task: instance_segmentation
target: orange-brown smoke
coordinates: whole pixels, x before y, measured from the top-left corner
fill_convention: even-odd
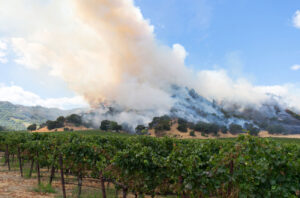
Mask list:
[[[20,56],[17,62],[31,68],[49,67],[52,74],[63,78],[74,91],[83,96],[93,107],[105,102],[115,102],[124,108],[142,110],[159,109],[159,111],[168,111],[172,105],[172,99],[168,91],[171,84],[186,85],[190,78],[188,69],[184,66],[185,50],[181,45],[175,44],[172,48],[160,44],[156,41],[152,26],[143,17],[141,13],[132,0],[71,0],[62,2],[54,1],[45,5],[40,21],[49,25],[44,27],[40,24],[32,27],[28,24],[29,31],[28,38],[13,38],[12,42],[15,50]],[[54,9],[59,18],[52,17]]]

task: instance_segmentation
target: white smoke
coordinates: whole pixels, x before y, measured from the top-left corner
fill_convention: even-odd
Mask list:
[[[116,103],[124,109],[131,109],[141,112],[151,112],[151,115],[161,115],[169,112],[174,102],[169,91],[171,85],[175,84],[179,86],[193,88],[201,94],[209,99],[234,101],[244,104],[258,105],[269,98],[268,93],[278,94],[283,97],[286,103],[300,109],[299,105],[296,101],[300,98],[299,90],[291,86],[272,86],[268,87],[254,86],[245,79],[233,80],[222,70],[201,71],[195,72],[187,68],[184,63],[185,58],[188,54],[181,44],[174,44],[172,48],[161,44],[156,40],[153,27],[148,20],[144,19],[140,9],[134,5],[134,0],[55,0],[51,1],[21,0],[0,0],[0,29],[10,41],[11,46],[17,55],[15,62],[31,69],[39,69],[43,67],[51,68],[51,75],[59,76],[67,83],[69,87],[87,100],[91,106],[97,106],[101,103]],[[127,119],[131,122],[137,123],[141,120],[147,120],[150,114],[146,114],[143,118],[132,119],[133,113],[123,114],[119,119]]]

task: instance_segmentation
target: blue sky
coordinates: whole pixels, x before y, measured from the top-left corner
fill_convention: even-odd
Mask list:
[[[187,65],[202,69],[211,69],[216,66],[230,70],[235,70],[239,68],[239,74],[235,71],[231,71],[233,75],[241,75],[245,76],[251,80],[254,84],[265,85],[283,84],[288,82],[295,83],[300,83],[300,71],[296,72],[289,68],[295,64],[300,64],[300,29],[296,29],[293,25],[293,16],[297,9],[300,9],[300,2],[297,0],[288,0],[284,1],[272,0],[217,0],[219,1],[193,0],[184,1],[178,0],[139,0],[135,2],[141,9],[145,17],[151,20],[155,27],[155,32],[158,39],[167,44],[180,43],[185,47],[189,54],[187,58]]]
[[[296,66],[300,64],[300,25],[295,24],[296,13],[300,8],[300,0],[287,0],[283,1],[275,0],[188,0],[136,0],[135,4],[140,8],[144,18],[149,19],[151,24],[155,27],[155,37],[161,44],[171,46],[175,43],[181,44],[188,53],[186,60],[186,65],[195,70],[215,70],[224,69],[232,79],[245,78],[255,86],[268,86],[288,84],[292,84],[298,88],[300,84],[300,69]],[[0,83],[1,87],[14,86],[21,87],[26,92],[34,93],[41,99],[71,97],[76,95],[61,78],[48,75],[49,69],[32,70],[22,66],[14,61],[16,53],[6,45],[6,49],[2,49],[6,56],[7,61],[0,61]],[[6,29],[0,27],[0,39],[5,40],[14,28]],[[294,70],[290,68],[294,66]]]

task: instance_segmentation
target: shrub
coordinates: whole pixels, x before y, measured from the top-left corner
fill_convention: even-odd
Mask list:
[[[171,128],[171,118],[168,116],[164,116],[160,117],[154,117],[152,122],[150,123],[149,124],[149,128],[154,128],[155,130],[155,132],[164,131],[169,131]]]
[[[54,121],[50,121],[50,120],[46,122],[46,125],[49,130],[51,130],[59,127],[57,126],[59,125],[58,122]]]
[[[146,127],[143,125],[139,125],[135,128],[136,134],[141,135],[146,135],[148,132],[147,127]]]
[[[111,130],[119,132],[121,129],[122,131],[122,126],[120,125],[116,122],[114,121],[104,120],[101,122],[100,129],[106,131]]]
[[[109,130],[110,122],[109,120],[104,120],[101,122],[100,129],[105,131]]]
[[[243,129],[241,125],[236,124],[232,123],[231,125],[230,123],[229,130],[231,134],[236,134],[244,132],[243,131]]]
[[[220,127],[221,132],[225,134],[226,132],[227,134],[228,130],[227,126],[224,125]]]
[[[190,133],[190,136],[194,136],[192,137],[196,136],[195,133],[195,131],[190,131],[189,135]]]
[[[72,114],[72,115],[66,117],[65,119],[68,123],[75,124],[73,125],[78,126],[82,124],[82,120],[81,116],[80,116],[76,114]]]
[[[119,132],[121,129],[122,131],[122,126],[118,124],[118,123],[114,121],[110,121],[109,128],[110,129],[114,131]]]
[[[5,127],[1,126],[0,127],[0,131],[5,131],[7,129]]]
[[[177,129],[181,132],[187,132],[188,130],[188,122],[185,120],[181,118],[179,118],[178,121],[178,125]]]
[[[66,122],[65,121],[65,118],[62,116],[61,116],[57,118],[56,121],[62,123]]]
[[[214,123],[199,122],[195,125],[194,130],[197,131],[202,132],[206,134],[213,133],[213,134],[217,134],[220,128],[219,125],[218,125]]]
[[[260,129],[256,127],[252,124],[246,123],[244,126],[244,127],[248,132],[250,135],[257,136],[260,130]]]
[[[285,130],[283,126],[279,125],[272,125],[267,127],[267,131],[271,134],[281,134],[285,132]]]
[[[37,125],[36,124],[32,124],[28,126],[27,129],[29,131],[33,131],[37,129]]]
[[[43,193],[56,193],[55,189],[50,185],[52,184],[46,184],[48,185],[42,184],[39,185],[33,189],[34,192]]]
[[[209,125],[209,133],[213,133],[214,135],[218,134],[219,129],[220,129],[219,125],[213,123]]]

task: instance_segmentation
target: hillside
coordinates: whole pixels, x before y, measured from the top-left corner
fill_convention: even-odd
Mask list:
[[[15,105],[9,102],[6,102],[0,101],[0,126],[3,126],[7,129],[12,130],[24,130],[30,124],[35,123],[40,124],[45,122],[48,120],[54,120],[59,116],[65,116],[81,111],[79,110],[71,110],[67,111],[54,108],[47,108],[39,106],[30,107],[26,106],[19,105]]]

